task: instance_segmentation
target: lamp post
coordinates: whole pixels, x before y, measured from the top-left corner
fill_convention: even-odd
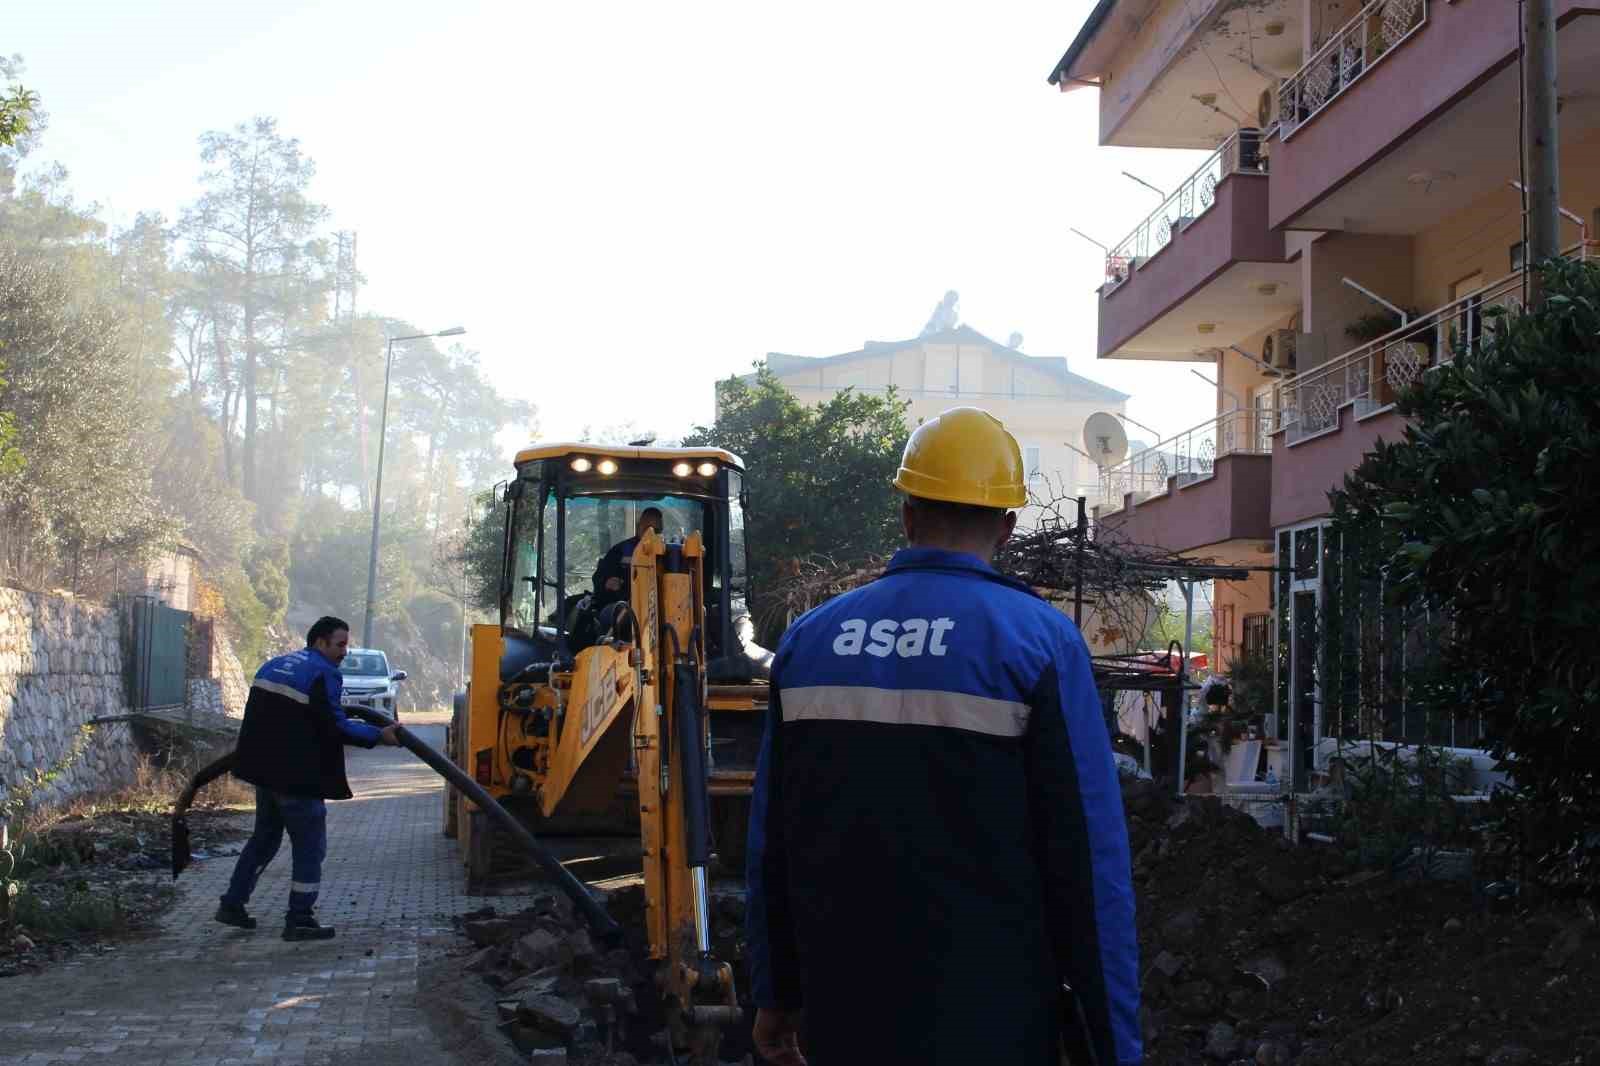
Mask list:
[[[362,638],[362,647],[371,647],[377,576],[382,496],[382,482],[386,437],[387,404],[392,367],[393,349],[397,342],[438,337],[463,335],[466,331],[463,327],[457,326],[439,332],[388,338],[387,346],[385,374],[380,424],[380,445],[374,493],[368,579]]]

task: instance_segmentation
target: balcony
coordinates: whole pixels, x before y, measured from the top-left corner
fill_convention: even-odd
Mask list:
[[[1247,128],[1231,136],[1152,213],[1110,251],[1106,260],[1106,280],[1100,291],[1098,354],[1102,357],[1192,359],[1198,321],[1226,322],[1228,336],[1210,338],[1210,345],[1240,339],[1294,310],[1297,298],[1295,269],[1284,261],[1284,237],[1268,230],[1266,167],[1260,152],[1261,133]]]
[[[1278,140],[1269,147],[1272,169],[1268,221],[1273,228],[1410,235],[1425,231],[1487,197],[1517,175],[1519,88],[1517,68],[1518,6],[1442,0],[1375,0],[1323,44],[1278,90]],[[1577,0],[1554,0],[1558,30],[1556,79],[1562,93],[1561,136],[1564,145],[1583,143],[1600,125],[1600,16]]]
[[[1285,380],[1274,389],[1276,423],[1268,429],[1273,439],[1271,477],[1271,527],[1279,528],[1327,513],[1327,492],[1341,485],[1344,477],[1380,439],[1397,438],[1404,422],[1393,406],[1400,392],[1468,346],[1482,344],[1502,321],[1491,309],[1518,310],[1522,302],[1523,271],[1517,271],[1463,298],[1432,311],[1371,342]],[[1594,244],[1587,242],[1574,247],[1569,254],[1586,259],[1594,254]]]
[[[1395,49],[1423,26],[1427,18],[1427,0],[1375,0],[1331,36],[1279,89],[1279,119],[1281,136],[1286,141],[1305,123],[1331,105],[1361,78],[1394,53]]]
[[[1108,253],[1106,260],[1106,287],[1113,288],[1128,280],[1134,270],[1172,242],[1174,236],[1191,225],[1217,203],[1217,190],[1225,178],[1238,173],[1261,175],[1266,173],[1265,161],[1260,152],[1260,130],[1243,129],[1230,136],[1154,211]]]
[[[1226,413],[1131,456],[1120,465],[1102,470],[1097,523],[1106,534],[1134,543],[1150,545],[1181,553],[1238,540],[1268,540],[1272,532],[1268,519],[1272,420],[1270,412],[1238,410]]]
[[[1421,378],[1424,373],[1446,361],[1464,344],[1478,344],[1497,327],[1498,317],[1489,313],[1493,309],[1512,311],[1521,308],[1523,272],[1518,271],[1463,298],[1405,324],[1386,335],[1284,381],[1273,389],[1279,424],[1289,444],[1337,429],[1343,408],[1349,407],[1354,418],[1362,419],[1392,405],[1401,391]]]

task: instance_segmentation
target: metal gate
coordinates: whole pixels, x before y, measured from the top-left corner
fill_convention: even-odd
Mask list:
[[[187,641],[192,614],[172,608],[151,597],[135,597],[131,604],[131,625],[132,629],[129,698],[131,710],[181,707],[185,706],[188,657]]]

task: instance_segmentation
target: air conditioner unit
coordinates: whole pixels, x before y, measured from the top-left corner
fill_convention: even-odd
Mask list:
[[[1266,130],[1278,119],[1278,104],[1277,91],[1275,87],[1268,87],[1261,92],[1258,101],[1258,128]]]
[[[1301,335],[1293,329],[1278,329],[1270,332],[1263,342],[1262,361],[1273,368],[1287,372],[1294,370],[1299,339]]]

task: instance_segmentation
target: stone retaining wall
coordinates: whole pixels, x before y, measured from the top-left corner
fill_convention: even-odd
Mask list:
[[[35,771],[51,771],[67,757],[81,728],[92,718],[127,713],[121,621],[117,611],[64,596],[41,595],[0,587],[0,794],[10,795],[12,789],[34,779]],[[83,753],[51,784],[34,793],[34,801],[52,802],[83,792],[118,786],[131,778],[139,757],[129,726],[119,723],[95,727]]]

